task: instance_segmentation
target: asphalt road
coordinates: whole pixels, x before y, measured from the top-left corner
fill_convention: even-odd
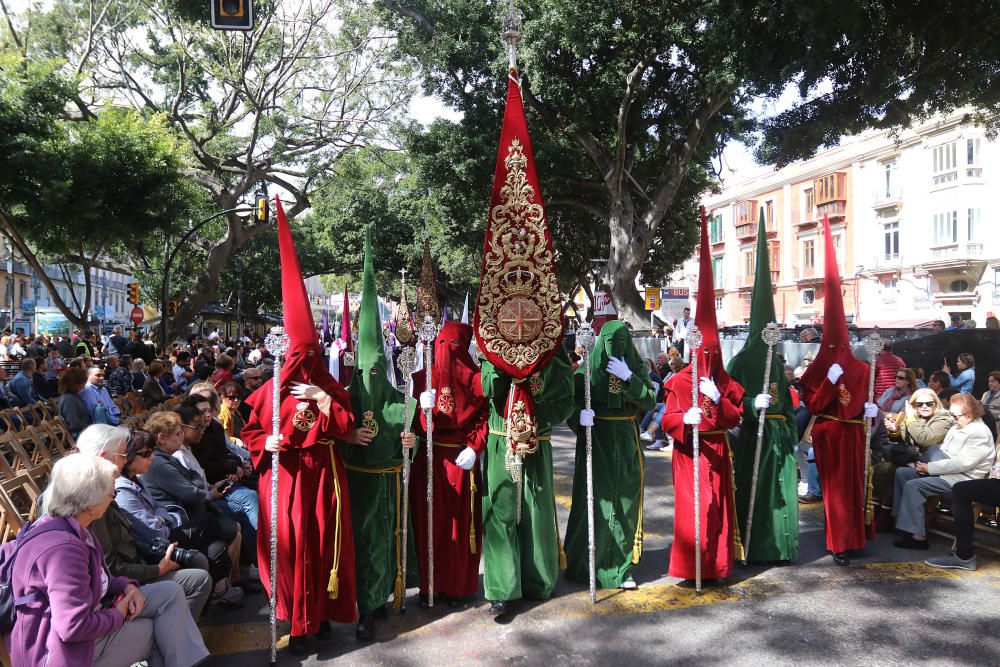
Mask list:
[[[431,610],[418,609],[412,589],[407,612],[379,622],[376,641],[362,645],[353,639],[353,627],[336,626],[334,639],[305,659],[280,651],[278,665],[442,665],[547,664],[632,666],[685,664],[724,665],[1000,665],[1000,559],[982,552],[977,572],[942,571],[921,565],[928,552],[903,551],[892,546],[893,535],[883,534],[848,568],[835,566],[824,548],[821,505],[800,506],[801,557],[789,567],[737,566],[726,587],[705,589],[701,597],[667,575],[673,508],[669,453],[647,453],[644,554],[635,574],[639,591],[599,591],[597,605],[591,604],[585,588],[561,580],[551,601],[519,604],[504,624],[493,621],[483,600],[459,608],[437,605]],[[212,611],[202,624],[212,654],[205,667],[246,667],[268,663],[267,605],[261,594],[239,612]],[[563,528],[568,517],[575,443],[568,429],[558,429],[553,438],[558,511]],[[930,554],[945,552],[949,541],[933,537]]]

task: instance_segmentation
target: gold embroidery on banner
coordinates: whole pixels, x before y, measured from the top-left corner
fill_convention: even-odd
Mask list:
[[[772,404],[775,404],[778,400],[778,383],[773,382],[769,384],[768,392],[772,399]]]
[[[378,435],[379,431],[379,425],[377,421],[374,417],[373,411],[366,411],[363,413],[362,426],[371,430],[373,437]]]
[[[553,349],[561,330],[561,303],[554,267],[554,255],[546,241],[546,224],[544,210],[526,173],[527,159],[520,141],[514,138],[508,148],[504,163],[507,173],[499,195],[500,202],[490,210],[488,225],[490,240],[485,252],[483,282],[480,293],[478,327],[479,336],[486,342],[487,351],[498,356],[506,363],[518,368],[527,368]]]
[[[296,411],[293,416],[292,421],[293,426],[298,430],[304,432],[308,431],[316,424],[317,420],[316,414],[311,410],[308,402],[303,401],[296,404]]]
[[[622,393],[622,381],[615,376],[609,376],[609,394],[618,394]]]
[[[538,439],[535,424],[531,417],[528,413],[524,401],[516,401],[510,413],[510,436],[505,457],[505,468],[513,474],[517,474],[515,470],[516,454],[523,456],[535,453],[538,448]]]
[[[443,414],[448,415],[452,414],[455,408],[455,400],[453,394],[453,390],[449,387],[443,387],[440,391],[437,400],[437,410]]]
[[[701,395],[701,401],[699,406],[703,412],[705,419],[714,420],[716,415],[716,404],[709,398],[707,396]]]

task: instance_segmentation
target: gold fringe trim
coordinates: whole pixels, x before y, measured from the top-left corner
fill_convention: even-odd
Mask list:
[[[498,431],[493,429],[489,429],[489,434],[494,435],[502,436],[506,437],[507,435],[506,431]],[[540,435],[535,437],[535,441],[551,441],[551,435]]]
[[[330,441],[329,446],[334,482],[335,494],[337,501],[336,509],[335,532],[334,542],[335,544],[335,550],[334,563],[331,571],[327,589],[330,599],[337,599],[339,595],[339,577],[338,573],[341,553],[341,535],[342,531],[341,520],[341,515],[342,499],[340,486],[333,443]]]
[[[558,553],[558,566],[560,570],[566,570],[568,566],[567,557],[564,549],[563,542],[560,538],[559,531],[557,508],[554,495],[553,496],[553,514],[555,527],[555,531]]]

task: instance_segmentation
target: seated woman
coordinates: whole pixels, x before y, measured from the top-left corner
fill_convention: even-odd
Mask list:
[[[960,569],[973,571],[977,569],[977,563],[973,547],[973,535],[976,516],[973,507],[975,503],[991,507],[1000,506],[1000,479],[991,478],[957,482],[952,488],[951,508],[954,521],[955,543],[953,552],[923,561],[928,566],[945,569]]]
[[[981,400],[985,408],[995,420],[1000,420],[1000,371],[993,371],[988,374],[988,390],[982,396]]]
[[[984,410],[982,404],[969,394],[961,393],[952,397],[949,409],[954,421],[941,446],[928,452],[929,462],[918,461],[914,467],[900,467],[896,472],[892,515],[897,517],[896,528],[909,534],[893,542],[896,547],[911,549],[928,549],[923,510],[929,496],[949,494],[953,484],[963,481],[986,477],[995,457],[995,446],[989,430],[982,420]]]
[[[86,453],[75,453],[58,460],[53,469],[48,490],[48,514],[29,527],[23,536],[11,572],[12,596],[28,600],[19,609],[13,629],[7,640],[12,664],[22,667],[49,665],[93,665],[99,667],[117,667],[148,660],[150,664],[183,667],[201,663],[209,654],[186,604],[180,585],[168,580],[140,586],[133,580],[108,574],[100,545],[89,529],[92,523],[104,515],[113,498],[117,466],[107,460]],[[12,542],[3,547],[9,557],[16,544]]]
[[[909,399],[902,420],[892,417],[885,417],[884,425],[889,438],[888,446],[883,450],[883,460],[874,466],[873,479],[873,494],[882,507],[878,519],[883,529],[892,528],[891,512],[896,468],[919,461],[928,462],[930,448],[942,443],[953,422],[951,415],[931,388],[917,389]]]
[[[61,395],[58,402],[58,412],[75,441],[86,427],[93,423],[91,415],[80,393],[87,382],[88,376],[86,371],[79,367],[70,367],[61,374],[58,381],[58,388]]]
[[[894,386],[887,389],[877,401],[879,408],[882,412],[895,414],[904,412],[909,399],[916,389],[916,373],[910,368],[901,368],[896,371]]]
[[[166,400],[167,395],[161,383],[165,370],[163,363],[159,361],[154,361],[148,365],[148,376],[143,384],[141,393],[144,405],[146,409],[150,409]]]
[[[176,455],[180,451],[189,431],[196,438],[200,438],[200,430],[195,425],[187,424],[175,413],[165,411],[152,414],[145,424],[146,428],[156,439],[156,448],[149,470],[140,478],[156,503],[172,514],[177,514],[181,524],[190,520],[205,521],[202,517],[207,516],[218,524],[217,536],[227,544],[227,552],[232,565],[228,581],[224,579],[217,583],[212,601],[232,605],[238,604],[243,599],[243,589],[236,584],[240,581],[239,558],[242,539],[238,523],[221,513],[215,504],[222,501],[224,493],[222,483],[209,487],[197,470],[186,467]]]
[[[218,390],[221,401],[218,418],[229,439],[239,438],[245,422],[238,409],[239,405],[242,400],[242,390],[234,380],[226,383]]]
[[[130,370],[132,377],[132,390],[136,392],[141,392],[145,383],[146,377],[146,364],[144,360],[139,357],[132,362]]]
[[[152,544],[175,544],[190,553],[190,566],[210,572],[214,581],[219,582],[227,578],[232,570],[232,562],[227,551],[228,543],[221,538],[218,520],[210,513],[186,520],[177,512],[171,512],[156,503],[140,478],[150,469],[158,437],[170,438],[163,434],[154,437],[150,431],[135,429],[130,431],[126,448],[126,459],[122,474],[116,481],[116,503],[130,518],[130,535],[148,553]],[[173,431],[178,430],[179,422],[173,413],[165,413],[153,421],[155,426],[165,426]]]

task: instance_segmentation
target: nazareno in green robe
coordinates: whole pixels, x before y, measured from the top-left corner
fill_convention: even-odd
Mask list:
[[[596,414],[592,435],[593,477],[595,512],[595,552],[597,586],[604,588],[616,588],[629,578],[632,566],[638,563],[642,553],[642,512],[644,477],[644,456],[639,438],[637,417],[655,406],[655,393],[647,368],[635,348],[624,322],[614,320],[603,326],[588,360],[591,369],[592,407]],[[572,505],[564,545],[567,558],[566,577],[585,584],[589,579],[586,474],[586,429],[579,425],[578,412],[584,405],[585,368],[582,364],[575,374],[575,397],[578,410],[569,424],[577,435]],[[625,384],[605,371],[611,355],[626,360],[633,374],[629,382]]]
[[[401,542],[402,522],[410,519],[402,515],[403,483],[402,469],[403,455],[400,435],[404,425],[404,395],[389,381],[387,360],[384,349],[371,257],[370,243],[366,235],[362,301],[358,325],[359,340],[356,350],[356,367],[349,387],[356,428],[369,427],[375,431],[375,438],[366,446],[338,442],[338,447],[347,471],[354,537],[358,609],[363,614],[383,606],[392,594],[397,608],[402,602],[406,587],[417,585],[417,569],[412,529],[408,529],[407,577],[401,571]],[[411,420],[418,406],[411,398],[408,413]]]
[[[564,354],[559,351],[541,371],[527,379],[535,402],[536,429],[539,436],[538,451],[523,457],[521,522],[516,523],[516,486],[506,465],[507,452],[505,411],[511,378],[487,361],[482,362],[482,387],[490,405],[489,432],[484,460],[483,533],[484,592],[487,599],[508,601],[524,597],[543,601],[550,597],[555,586],[560,564],[560,548],[553,482],[551,434],[552,426],[564,422],[574,412],[572,370]]]
[[[754,513],[747,560],[754,562],[792,560],[797,557],[799,540],[798,531],[797,465],[795,459],[797,436],[789,387],[780,358],[773,354],[767,391],[772,395],[772,404],[767,410],[762,441]],[[760,334],[768,323],[776,320],[769,270],[756,272],[751,306],[750,331],[744,347],[730,361],[727,371],[745,389],[743,419],[733,457],[733,467],[737,524],[746,549],[746,532],[753,476],[753,466],[757,444],[758,412],[754,406],[755,397],[762,391],[767,348]],[[770,266],[762,210],[757,245],[757,266]]]

